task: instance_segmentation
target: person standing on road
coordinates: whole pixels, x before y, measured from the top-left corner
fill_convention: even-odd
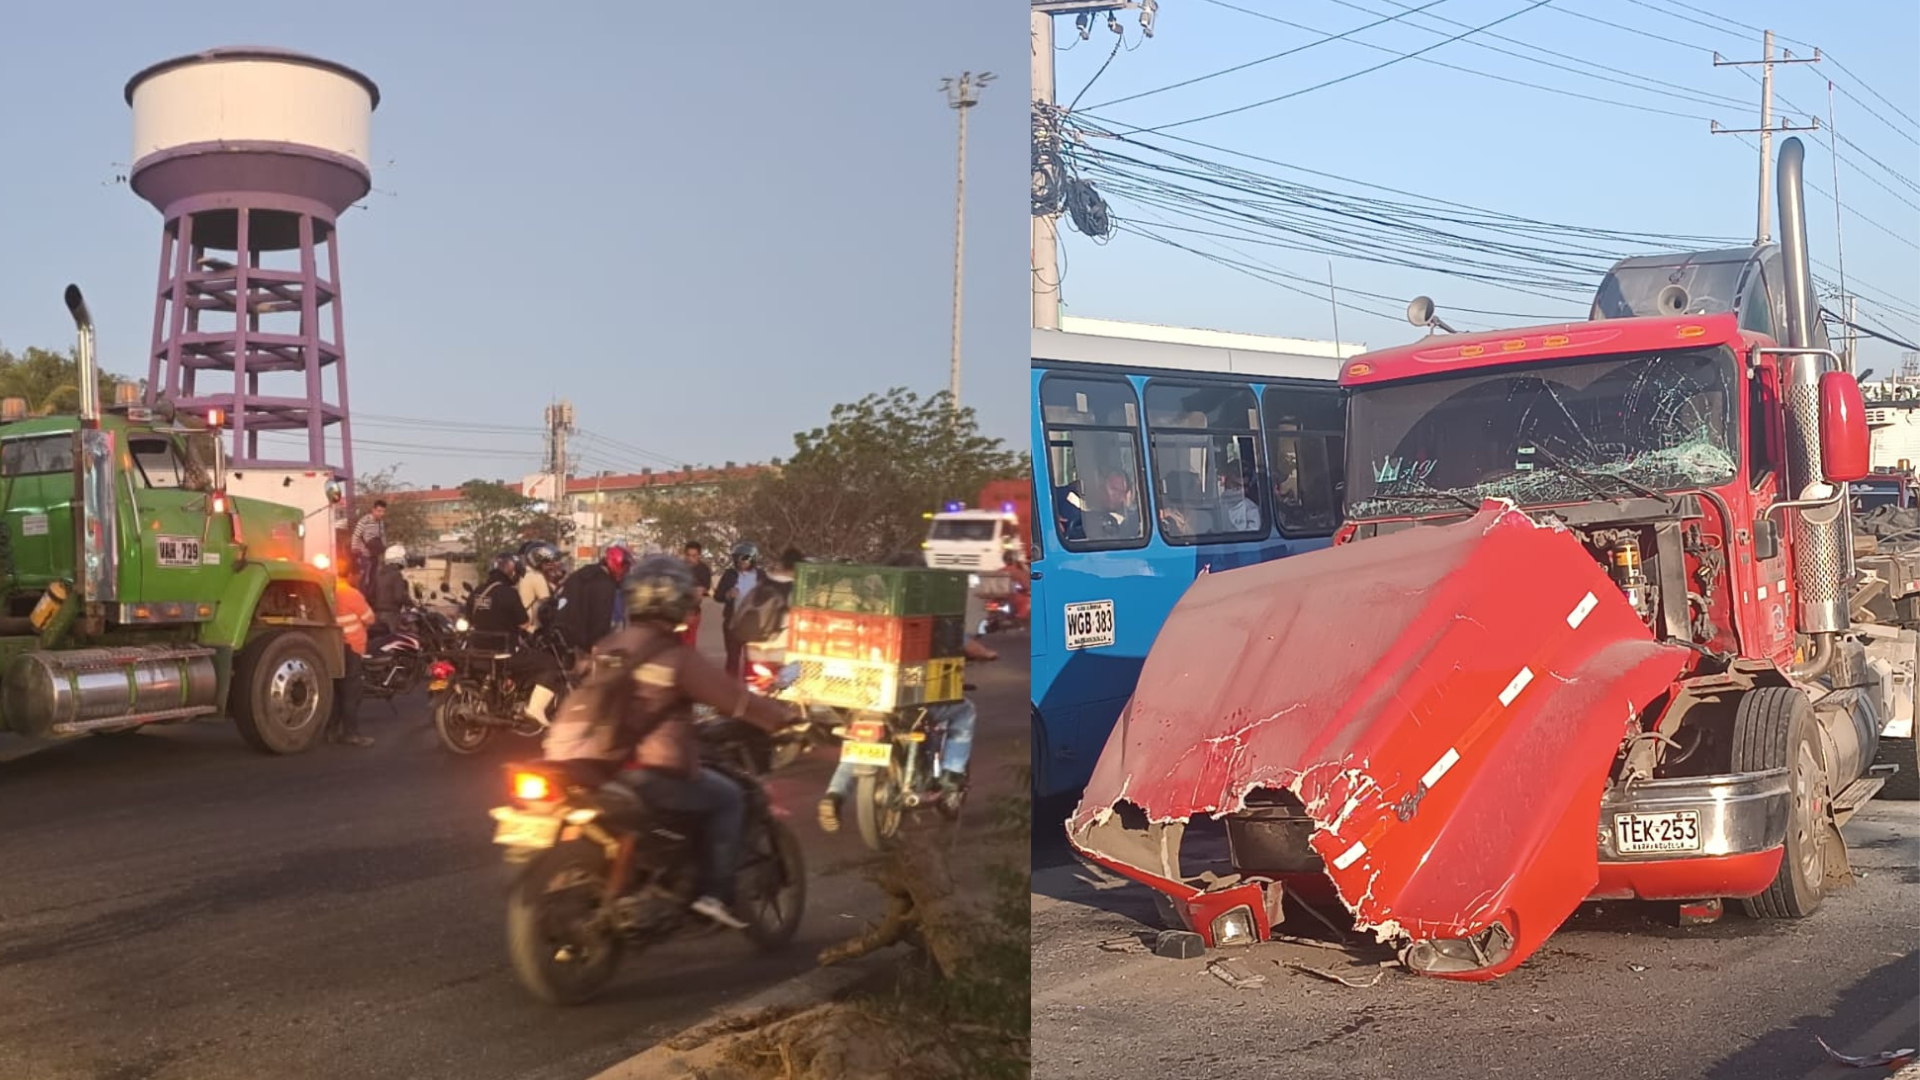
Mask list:
[[[726,653],[725,671],[736,677],[741,677],[744,644],[734,636],[732,629],[736,607],[739,601],[751,593],[759,578],[758,566],[759,552],[757,545],[749,541],[741,541],[734,546],[731,553],[731,566],[722,573],[715,592],[723,605],[723,631]]]
[[[371,511],[360,519],[353,528],[350,542],[354,565],[353,570],[363,594],[372,592],[380,555],[387,547],[384,523],[388,504],[383,500],[376,500]]]
[[[358,713],[363,694],[363,660],[368,647],[368,630],[374,621],[374,613],[363,594],[344,578],[335,576],[336,623],[342,631],[344,642],[344,675],[335,686],[334,709],[324,733],[328,741],[356,747],[367,747],[373,745],[373,739],[360,733],[358,726]]]
[[[727,629],[741,642],[744,668],[761,662],[778,668],[784,664],[789,636],[788,618],[796,570],[803,557],[797,549],[788,547],[762,574],[750,593],[743,596]]]
[[[689,541],[682,552],[692,574],[695,587],[695,599],[687,617],[686,628],[681,637],[684,644],[697,648],[699,631],[704,605],[708,596],[712,593],[714,582],[712,567],[704,561],[704,548],[698,541]]]

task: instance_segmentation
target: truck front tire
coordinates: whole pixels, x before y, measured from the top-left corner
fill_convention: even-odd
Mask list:
[[[1827,832],[1830,827],[1825,808],[1829,799],[1827,770],[1821,759],[1814,708],[1806,694],[1796,689],[1776,686],[1753,689],[1739,699],[1734,724],[1731,769],[1735,773],[1787,768],[1791,800],[1782,861],[1775,880],[1764,893],[1741,901],[1748,915],[1757,919],[1804,918],[1818,909],[1824,897]]]
[[[243,737],[256,751],[277,755],[300,753],[315,745],[330,720],[335,692],[319,644],[311,636],[296,629],[272,633],[255,640],[240,654],[229,695],[230,710]]]

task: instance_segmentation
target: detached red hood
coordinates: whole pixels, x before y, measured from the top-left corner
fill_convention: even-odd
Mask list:
[[[1538,526],[1512,508],[1491,503],[1466,523],[1418,528],[1199,579],[1171,613],[1145,663],[1135,694],[1105,748],[1068,830],[1080,851],[1179,897],[1202,887],[1180,877],[1176,861],[1150,867],[1114,854],[1134,845],[1106,843],[1116,802],[1134,803],[1152,824],[1235,812],[1252,789],[1292,790],[1317,826],[1311,842],[1361,926],[1417,941],[1467,938],[1499,922],[1520,941],[1509,961],[1477,974],[1482,978],[1514,967],[1566,918],[1596,884],[1599,802],[1611,762],[1636,715],[1670,686],[1690,658],[1686,650],[1658,643],[1602,569],[1571,533]]]

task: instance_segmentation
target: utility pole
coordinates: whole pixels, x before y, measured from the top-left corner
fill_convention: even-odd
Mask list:
[[[957,78],[943,78],[941,88],[946,95],[949,106],[958,113],[958,161],[956,191],[955,265],[953,291],[950,372],[950,410],[957,419],[960,407],[963,276],[964,272],[965,188],[968,113],[977,102],[981,90],[996,77],[990,72],[979,73],[964,72]]]
[[[1713,57],[1714,66],[1758,66],[1762,67],[1761,90],[1761,120],[1758,129],[1729,129],[1721,127],[1717,121],[1710,121],[1710,132],[1722,134],[1759,134],[1761,138],[1758,213],[1756,244],[1770,241],[1770,208],[1772,157],[1772,136],[1776,131],[1782,133],[1816,130],[1820,127],[1816,116],[1809,127],[1797,127],[1784,122],[1777,128],[1773,126],[1773,68],[1776,63],[1817,63],[1821,60],[1820,50],[1816,48],[1811,58],[1795,58],[1787,49],[1778,60],[1774,55],[1774,32],[1768,29],[1764,32],[1762,59],[1751,61],[1724,60],[1716,51]]]
[[[1142,33],[1151,38],[1158,0],[1030,0],[1031,52],[1032,135],[1037,149],[1048,148],[1058,138],[1055,95],[1053,18],[1057,15],[1075,15],[1077,33],[1086,40],[1095,14],[1107,12],[1112,26],[1118,30],[1113,11],[1139,10]],[[1057,212],[1034,213],[1031,230],[1032,326],[1037,329],[1058,330],[1060,317],[1060,284]]]

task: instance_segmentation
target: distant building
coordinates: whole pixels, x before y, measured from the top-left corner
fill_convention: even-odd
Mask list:
[[[570,476],[566,484],[566,509],[548,508],[558,513],[571,512],[575,524],[576,558],[591,558],[608,545],[621,542],[637,550],[677,544],[677,538],[659,544],[640,519],[640,496],[656,494],[672,497],[692,497],[711,493],[723,482],[750,479],[770,469],[768,465],[729,466],[682,471]],[[460,487],[437,487],[397,492],[385,496],[390,503],[420,505],[427,525],[437,539],[426,547],[425,554],[449,554],[468,550],[460,534],[471,514]],[[520,482],[502,482],[511,491],[537,498],[551,493],[550,477],[537,475]]]

